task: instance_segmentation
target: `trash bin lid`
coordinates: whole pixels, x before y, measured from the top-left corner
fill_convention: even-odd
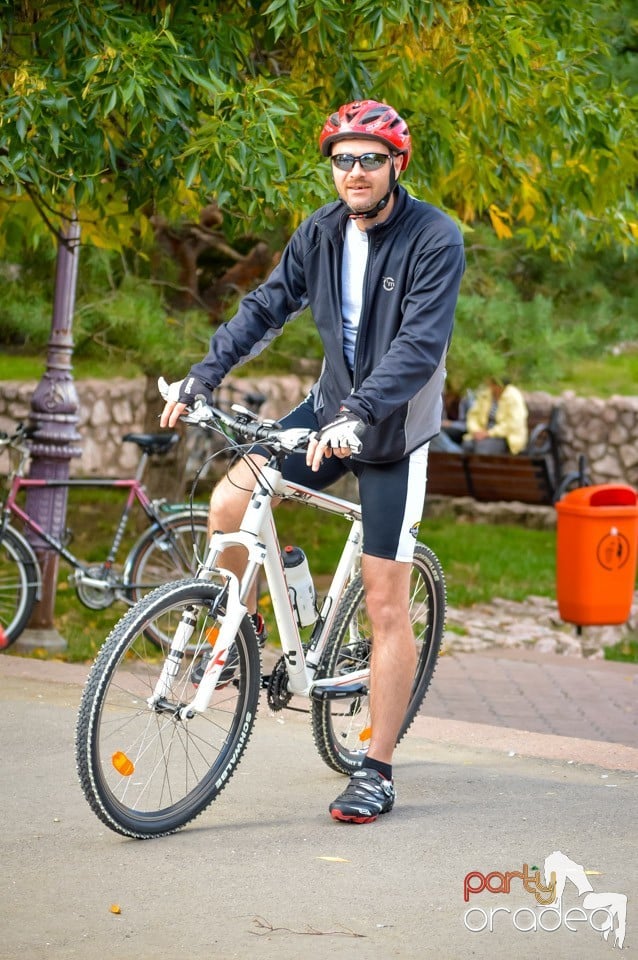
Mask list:
[[[571,512],[577,513],[583,511],[588,513],[591,508],[624,508],[631,507],[636,510],[638,503],[638,491],[629,485],[617,484],[601,484],[577,488],[564,495],[555,505],[558,511]],[[635,512],[630,510],[629,514]]]

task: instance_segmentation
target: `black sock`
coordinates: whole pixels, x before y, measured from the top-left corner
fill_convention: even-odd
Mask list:
[[[379,773],[387,780],[392,780],[392,765],[378,761],[370,757],[366,756],[362,764],[362,768],[373,769]]]

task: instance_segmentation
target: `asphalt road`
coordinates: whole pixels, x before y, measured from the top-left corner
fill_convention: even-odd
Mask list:
[[[398,799],[394,812],[365,827],[338,824],[329,819],[326,808],[345,782],[323,764],[315,750],[307,717],[297,714],[271,716],[263,705],[250,746],[229,786],[207,812],[177,835],[154,841],[128,841],[111,832],[95,818],[83,797],[74,768],[74,727],[80,691],[77,668],[59,665],[54,681],[36,666],[31,677],[3,670],[0,657],[0,714],[3,732],[0,795],[4,817],[1,845],[0,956],[3,960],[143,960],[160,957],[214,960],[255,957],[271,960],[385,960],[389,958],[545,958],[638,956],[636,805],[638,765],[630,759],[620,771],[570,757],[567,737],[557,757],[527,756],[509,748],[511,738],[477,747],[480,736],[446,739],[423,717],[397,752],[395,771]],[[485,891],[464,896],[467,873],[475,872],[474,885],[492,872],[491,888],[502,886],[504,873],[542,867],[545,857],[558,849],[583,866],[594,890],[627,894],[627,929],[622,953],[597,931],[606,914],[566,921],[564,913],[584,902],[574,884],[567,882],[560,915],[539,917],[540,906],[518,878],[511,879],[510,894]]]

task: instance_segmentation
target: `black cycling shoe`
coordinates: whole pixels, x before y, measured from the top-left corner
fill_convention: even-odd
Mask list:
[[[396,797],[393,781],[387,780],[375,769],[363,768],[354,773],[347,788],[329,807],[332,818],[341,821],[361,824],[375,821],[379,815],[390,811],[394,804]]]
[[[228,652],[226,663],[220,674],[217,687],[226,685],[234,679],[239,659],[238,651],[233,643]],[[204,652],[197,663],[193,665],[190,677],[191,681],[195,687],[199,686],[212,656],[212,648]],[[250,615],[260,649],[264,646],[267,635],[265,623],[261,614]]]

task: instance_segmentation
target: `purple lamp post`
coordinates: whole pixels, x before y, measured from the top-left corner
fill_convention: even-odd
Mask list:
[[[29,476],[34,479],[65,480],[69,478],[69,460],[82,454],[76,444],[80,437],[76,430],[78,422],[78,398],[73,380],[71,361],[73,347],[72,328],[79,254],[80,229],[76,220],[70,220],[64,235],[59,239],[51,336],[48,345],[46,370],[31,399],[30,423],[37,429],[32,442],[32,456]],[[26,630],[20,638],[17,645],[28,648],[43,647],[54,652],[66,649],[66,640],[55,630],[53,621],[59,557],[36,534],[30,537],[40,563],[42,572],[42,594]],[[31,489],[27,495],[27,510],[47,533],[60,537],[64,531],[66,521],[67,491],[64,487],[43,488]]]

